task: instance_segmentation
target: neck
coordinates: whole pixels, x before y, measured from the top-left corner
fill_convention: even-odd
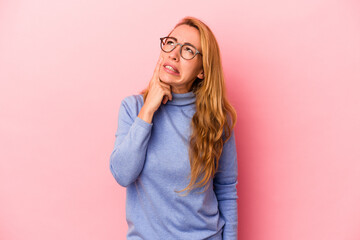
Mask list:
[[[182,93],[178,93],[172,92],[172,97],[173,97],[172,101],[169,101],[165,104],[173,105],[182,106],[194,104],[196,100],[196,96],[191,90],[190,92]]]

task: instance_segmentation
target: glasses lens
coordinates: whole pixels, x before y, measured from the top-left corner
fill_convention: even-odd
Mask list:
[[[196,48],[191,45],[186,44],[181,46],[181,55],[184,59],[188,59],[189,60],[195,57],[197,51]],[[170,37],[165,37],[161,39],[161,49],[165,52],[171,52],[177,45],[177,44],[176,40]]]
[[[183,45],[181,50],[182,56],[185,59],[190,59],[194,58],[195,54],[196,54],[196,50],[193,46],[187,45]]]
[[[161,47],[163,51],[168,52],[172,51],[174,49],[176,42],[174,39],[170,38],[164,38],[161,42]]]

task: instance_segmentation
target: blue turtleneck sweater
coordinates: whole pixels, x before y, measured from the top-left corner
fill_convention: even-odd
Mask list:
[[[184,240],[212,239],[237,240],[237,160],[234,133],[224,145],[223,151],[219,161],[219,170],[211,181],[209,187],[205,192],[201,193],[205,188],[197,188],[184,197],[174,191],[183,189],[189,184],[190,165],[188,153],[191,120],[195,111],[195,96],[193,92],[182,94],[172,94],[173,100],[161,105],[154,115],[152,123],[148,123],[137,117],[140,110],[143,105],[143,95],[127,96],[121,103],[118,119],[118,126],[115,136],[115,145],[110,157],[110,171],[120,186],[126,187],[126,218],[128,225],[127,239],[132,240],[144,239],[154,240],[158,239],[163,240],[179,239]]]

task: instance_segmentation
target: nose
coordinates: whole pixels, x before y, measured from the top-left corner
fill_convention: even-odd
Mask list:
[[[169,53],[169,57],[176,61],[178,61],[180,58],[180,51],[181,47],[182,46],[179,45],[175,46],[175,48]]]

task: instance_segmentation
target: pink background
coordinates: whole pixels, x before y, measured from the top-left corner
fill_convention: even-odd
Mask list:
[[[0,7],[0,239],[8,240],[87,239],[125,239],[127,228],[125,217],[125,189],[116,183],[109,170],[109,158],[114,144],[118,110],[122,99],[143,89],[151,78],[159,53],[159,38],[166,35],[181,18],[188,15],[200,18],[212,28],[220,44],[229,98],[237,110],[239,120],[236,129],[239,170],[238,198],[239,210],[239,240],[356,240],[360,238],[360,95],[360,5],[358,1],[312,0],[289,1],[285,0],[208,1],[113,1],[88,1],[2,0]]]

